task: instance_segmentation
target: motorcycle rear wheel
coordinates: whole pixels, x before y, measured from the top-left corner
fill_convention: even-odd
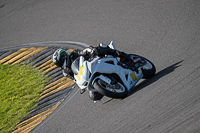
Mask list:
[[[148,79],[154,76],[156,72],[156,70],[155,66],[151,61],[144,57],[138,55],[132,54],[131,55],[133,59],[136,58],[140,58],[146,62],[146,63],[143,67],[142,65],[143,79]]]
[[[120,99],[126,97],[128,93],[127,89],[120,83],[118,81],[117,83],[112,85],[107,83],[104,81],[100,79],[97,79],[94,83],[94,85],[93,85],[96,90],[97,88],[97,91],[101,94],[109,97],[112,98]]]

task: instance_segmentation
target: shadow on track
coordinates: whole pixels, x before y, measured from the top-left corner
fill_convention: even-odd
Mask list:
[[[127,97],[131,96],[133,94],[138,91],[155,82],[159,79],[171,73],[177,68],[181,66],[180,62],[181,64],[183,61],[184,60],[180,61],[166,68],[155,74],[155,76],[151,77],[153,78],[147,79],[143,81],[137,85],[135,87],[132,91],[130,91]]]

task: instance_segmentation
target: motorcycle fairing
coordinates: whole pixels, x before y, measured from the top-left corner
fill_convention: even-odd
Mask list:
[[[94,79],[101,78],[99,75],[99,77],[95,77],[93,76],[97,73],[106,74],[117,74],[121,79],[127,90],[130,90],[142,77],[143,76],[142,71],[143,70],[139,69],[139,73],[134,72],[128,69],[125,69],[118,65],[117,63],[118,63],[117,59],[109,56],[111,58],[102,58],[98,57],[94,58],[91,62],[84,60],[84,58],[82,55],[79,60],[79,71],[77,75],[75,75],[75,79],[80,88],[83,89],[87,88],[88,90],[92,91],[96,90],[92,87],[92,81],[93,83]],[[74,69],[73,67],[72,65],[72,69]],[[104,79],[105,81],[105,78]]]

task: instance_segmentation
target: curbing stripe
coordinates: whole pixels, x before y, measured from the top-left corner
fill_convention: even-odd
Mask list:
[[[41,96],[39,99],[39,100],[43,99],[48,96],[53,94],[61,90],[69,87],[73,85],[75,83],[73,82],[67,82],[67,83],[61,86],[60,86],[57,88],[46,94]]]
[[[53,65],[54,67],[54,64],[51,59],[49,61],[51,62],[48,64],[44,64],[47,66],[43,66],[42,68],[39,69],[44,70],[45,70],[52,67]],[[48,62],[48,61],[47,60],[47,62]]]
[[[46,106],[41,106],[40,104],[40,109],[34,111],[33,109],[32,113],[29,114],[28,112],[29,115],[23,119],[26,120],[40,113],[53,106],[57,104],[58,103],[60,103],[60,101],[58,102],[50,103],[50,104]]]
[[[52,55],[57,48],[52,48],[52,49],[40,56],[38,56],[38,58],[28,64],[28,65],[32,65],[35,64],[49,56],[53,56]]]
[[[35,59],[39,57],[47,52],[54,47],[47,47],[47,48],[43,50],[35,55],[33,55],[33,56],[29,58],[24,61],[20,62],[20,64],[22,64],[27,63],[27,62]]]
[[[4,54],[0,56],[0,60],[1,60],[11,54],[17,51],[18,50],[20,49],[13,49],[15,50],[10,50],[5,52]]]
[[[44,85],[47,85],[63,77],[63,75],[61,75],[53,79]]]
[[[47,85],[44,89],[45,90],[55,85],[55,84],[59,84],[58,83],[63,81],[67,79],[66,77],[63,77]]]
[[[42,68],[52,63],[52,60],[50,59],[36,68],[43,70]]]
[[[1,65],[2,64],[7,61],[16,56],[22,52],[28,49],[29,48],[22,48],[17,51],[11,54],[0,60]]]
[[[29,48],[25,51],[24,51],[21,53],[12,58],[3,64],[11,64],[18,60],[24,56],[31,53],[33,51],[37,49],[38,48],[32,47],[30,48]]]
[[[42,59],[38,62],[33,65],[33,67],[37,67],[41,65],[52,58],[51,55],[47,55],[44,59]]]
[[[39,101],[35,104],[35,108],[27,113],[30,114],[24,118],[18,122],[18,123],[12,130],[13,133],[18,132],[30,132],[58,107],[71,93],[72,91],[75,87],[75,83],[71,79],[64,77],[62,73],[60,68],[59,68],[52,62],[51,57],[55,50],[59,48],[63,48],[64,49],[69,53],[71,53],[74,49],[75,48],[85,48],[86,44],[71,42],[49,42],[45,43],[27,44],[26,44],[22,46],[12,46],[14,47],[0,49],[0,63],[5,65],[6,64],[22,64],[26,63],[26,65],[32,65],[43,72],[47,76],[50,78],[54,78],[52,80],[45,84],[43,91],[40,95]]]
[[[46,73],[53,70],[54,69],[58,67],[56,65],[52,65],[54,66],[51,66],[42,73]]]
[[[53,74],[49,76],[47,76],[51,79],[55,78],[59,76],[63,75],[62,71],[58,71],[58,72]]]
[[[58,87],[69,82],[73,82],[71,81],[73,80],[67,79],[64,81],[60,82],[57,84],[49,88],[44,90],[40,95],[41,96],[45,95],[45,94],[49,93],[49,92],[54,90]]]
[[[35,118],[36,120],[39,116],[40,118],[40,115],[45,115],[45,114],[48,109],[45,111],[41,112],[41,113],[34,116],[22,122],[15,127],[14,130],[16,130],[15,132],[17,132],[17,130],[16,129],[20,127],[22,127],[26,125],[28,124],[26,123],[29,123],[33,121],[35,121]]]
[[[19,126],[14,129],[18,129],[12,132],[14,133],[25,132],[29,132],[39,124],[49,115],[62,103],[59,103],[55,105],[50,108],[47,109],[39,114],[28,119],[22,124],[21,125],[20,123],[21,127]],[[31,119],[33,120],[28,123],[25,123],[29,121],[29,119]]]
[[[18,124],[28,119],[29,119],[34,116],[40,113],[53,106],[57,104],[58,103],[62,103],[64,99],[68,96],[68,94],[71,94],[68,92],[71,92],[71,88],[70,90],[65,90],[65,93],[67,96],[63,97],[63,99],[58,102],[54,103],[52,103],[40,109],[33,112],[24,118],[19,122],[18,123]],[[61,96],[56,93],[55,94],[55,96],[51,99],[58,97],[56,96]]]
[[[0,56],[6,53],[8,51],[0,51]]]
[[[59,71],[58,72],[53,74],[49,76],[47,76],[51,79],[55,78],[61,75],[63,75],[62,71],[61,70]],[[54,68],[54,70],[55,70],[55,69]]]
[[[43,50],[47,48],[48,47],[40,47],[42,48],[38,48],[30,53],[26,55],[23,56],[25,57],[23,57],[17,61],[12,64],[16,64],[19,63],[29,58]]]
[[[56,73],[61,71],[61,68],[57,68],[53,70],[46,74],[46,76],[50,77],[52,75]]]
[[[68,93],[72,90],[71,88],[75,87],[73,86],[67,89],[62,90],[54,94],[44,98],[44,99],[41,100],[36,103],[36,105],[43,105],[45,103],[58,97],[62,97],[60,96],[66,97]],[[65,96],[62,95],[65,94]]]
[[[41,106],[38,106],[32,110],[27,113],[30,114],[35,112],[37,112],[42,109],[43,109],[43,108],[56,103],[56,104],[62,100],[66,94],[67,94],[69,93],[64,93],[60,95],[60,96],[47,101],[41,104],[39,105]]]

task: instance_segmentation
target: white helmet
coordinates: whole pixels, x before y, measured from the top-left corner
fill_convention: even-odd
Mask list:
[[[65,50],[60,48],[61,49],[57,49],[54,53],[52,57],[52,61],[55,62],[53,63],[59,67],[62,67],[65,61],[66,61],[66,64],[68,64],[69,60],[69,55]]]

